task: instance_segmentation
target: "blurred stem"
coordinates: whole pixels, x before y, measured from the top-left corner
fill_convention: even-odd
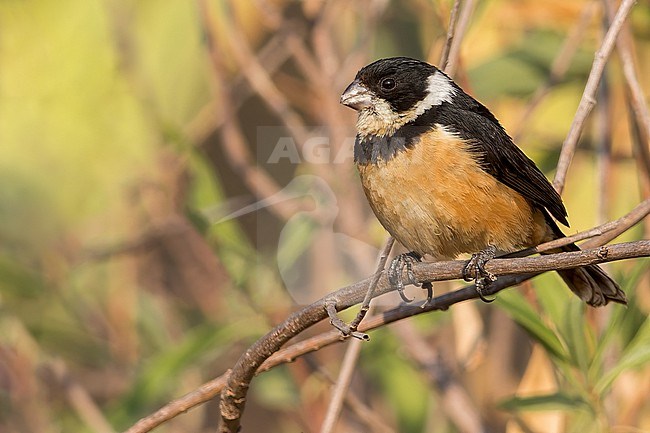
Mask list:
[[[228,15],[224,21],[228,27],[226,32],[230,37],[226,38],[231,47],[231,51],[234,57],[249,84],[281,121],[298,145],[302,146],[307,140],[310,134],[302,119],[292,107],[287,99],[274,83],[268,73],[263,67],[250,45],[237,20],[233,15],[231,9],[227,6]]]
[[[412,321],[400,321],[393,328],[394,332],[402,343],[408,355],[428,380],[430,385],[439,396],[443,411],[458,430],[463,433],[482,433],[488,431],[484,425],[478,408],[467,391],[454,374],[435,344],[431,344],[422,337]]]
[[[326,415],[320,430],[321,433],[332,433],[339,418],[345,396],[348,392],[349,387],[361,349],[362,340],[358,339],[352,339],[349,344],[344,356],[339,376],[334,388],[327,411]]]
[[[93,432],[100,433],[114,433],[115,431],[86,389],[77,382],[70,374],[63,360],[56,360],[47,365],[54,375],[62,387],[69,404],[70,404],[78,415]]]
[[[626,86],[626,96],[630,114],[629,119],[632,134],[633,150],[639,172],[639,181],[642,197],[646,198],[650,197],[650,113],[644,92],[639,81],[637,71],[637,62],[635,56],[635,45],[629,24],[625,24],[617,41],[617,51],[621,60]],[[613,0],[604,0],[609,21],[613,19],[615,5]],[[644,228],[647,234],[650,229],[650,222],[647,222]]]
[[[609,194],[612,170],[611,155],[612,126],[611,123],[612,115],[609,80],[607,71],[604,71],[602,79],[599,86],[598,97],[599,103],[597,111],[595,130],[597,130],[596,136],[597,156],[596,172],[597,174],[597,223],[602,224],[608,220],[607,215],[607,206]]]
[[[384,433],[395,433],[395,430],[388,425],[377,412],[363,402],[352,392],[345,393],[345,402],[361,421],[365,423],[373,432]],[[312,369],[325,378],[329,383],[334,384],[336,383],[332,377],[324,368],[317,364],[310,361],[309,357],[304,357],[305,361]]]
[[[295,205],[285,197],[276,181],[264,170],[253,163],[253,159],[245,137],[232,109],[232,100],[230,90],[226,83],[226,75],[221,60],[221,53],[217,53],[217,45],[215,41],[214,23],[209,10],[207,0],[199,0],[199,7],[204,28],[208,41],[208,52],[213,68],[215,90],[215,98],[219,104],[219,112],[223,119],[223,125],[220,131],[222,145],[233,170],[239,175],[257,198],[262,200],[275,195],[280,199],[269,208],[281,218],[286,220],[295,214],[297,210]]]
[[[535,92],[511,134],[515,143],[520,140],[525,130],[532,115],[549,93],[551,89],[563,80],[567,72],[585,34],[586,30],[598,8],[598,1],[593,1],[586,4],[582,11],[578,22],[573,26],[552,63],[549,77]]]

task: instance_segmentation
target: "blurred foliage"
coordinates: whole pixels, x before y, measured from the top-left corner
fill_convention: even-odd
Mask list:
[[[350,159],[311,163],[299,141],[300,163],[264,165],[270,144],[255,141],[262,127],[274,126],[274,135],[297,137],[283,117],[290,109],[304,124],[331,139],[332,156],[354,134],[354,114],[337,104],[339,94],[360,66],[377,57],[407,55],[438,62],[452,5],[448,0],[278,1],[241,2],[233,1],[5,0],[0,3],[0,432],[116,432],[230,368],[244,349],[300,306],[277,266],[310,271],[296,277],[314,297],[373,272],[374,252],[386,235],[365,204]],[[650,338],[648,260],[636,260],[607,267],[630,296],[629,308],[587,309],[551,274],[500,295],[493,306],[474,304],[412,320],[420,336],[441,352],[458,382],[466,389],[489,431],[569,432],[650,429]],[[462,47],[457,81],[492,109],[508,130],[521,131],[520,144],[550,176],[577,105],[602,31],[602,13],[595,13],[564,78],[552,88],[527,121],[521,117],[535,91],[547,81],[553,60],[588,2],[489,0],[478,2]],[[633,154],[623,81],[616,56],[606,72],[611,137],[601,137],[594,113],[572,167],[564,195],[574,232],[622,215],[645,196]],[[442,391],[427,381],[399,337],[388,328],[376,331],[363,349],[351,391],[387,425],[400,432],[457,431]],[[345,345],[329,348],[255,378],[244,419],[245,431],[291,432],[318,430],[330,395],[324,371],[335,377]],[[295,205],[292,231],[275,202],[267,203],[225,145],[224,125],[232,116],[238,120],[252,158],[281,188],[292,175],[309,174],[322,179],[331,191],[299,189],[283,204]],[[631,18],[640,79],[645,90],[650,88],[650,6],[640,1]],[[156,431],[213,431],[217,407],[211,402],[171,421]],[[255,59],[280,94],[277,107],[247,80]],[[297,36],[315,63],[318,77],[308,76],[286,34]],[[354,411],[345,409],[337,431],[372,431]],[[613,149],[604,187],[596,151],[606,138]],[[624,241],[648,236],[644,224],[621,237]],[[257,56],[242,67],[242,40]],[[229,214],[258,202],[253,212],[230,219]],[[378,309],[396,305],[396,296],[378,300]],[[329,329],[325,323],[308,334]],[[322,201],[332,191],[336,201]]]

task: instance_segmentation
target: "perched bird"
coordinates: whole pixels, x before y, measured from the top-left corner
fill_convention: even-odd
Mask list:
[[[405,57],[395,57],[376,61],[362,68],[341,96],[341,103],[358,111],[357,129],[354,156],[364,191],[375,214],[386,230],[411,252],[397,257],[390,266],[389,277],[403,295],[402,272],[406,269],[410,283],[415,283],[411,267],[426,254],[438,259],[451,259],[462,253],[475,253],[467,269],[473,271],[481,299],[484,285],[494,278],[483,269],[485,262],[499,252],[511,252],[565,236],[554,220],[568,226],[567,213],[560,196],[535,164],[516,146],[495,117],[487,108],[465,92],[443,72],[428,63]],[[561,277],[575,294],[592,306],[602,306],[611,301],[626,304],[626,294],[599,266],[592,266],[558,271]],[[565,252],[580,250],[574,243],[560,249]]]

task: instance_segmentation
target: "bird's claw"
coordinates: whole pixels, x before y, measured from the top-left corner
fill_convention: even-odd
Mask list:
[[[487,262],[495,257],[496,253],[496,248],[491,245],[485,249],[477,253],[473,254],[471,258],[463,269],[463,279],[466,281],[474,281],[479,298],[484,302],[489,303],[493,302],[497,298],[487,298],[484,294],[485,288],[492,282],[496,281],[497,277],[493,274],[485,270],[484,266]]]
[[[428,306],[431,302],[433,298],[433,286],[431,282],[423,282],[421,286],[422,288],[427,290],[427,298],[425,302],[421,305],[421,308],[424,308]]]
[[[413,252],[401,254],[394,258],[388,270],[388,277],[390,284],[396,288],[403,301],[409,303],[414,300],[407,297],[404,292],[405,283],[403,279],[403,273],[405,269],[407,276],[406,284],[418,284],[412,268],[413,264],[420,261],[422,257]]]
[[[388,277],[390,284],[396,288],[403,301],[409,303],[414,300],[409,298],[404,294],[404,287],[409,284],[418,285],[418,282],[413,271],[413,264],[416,263],[421,262],[422,256],[415,252],[408,252],[410,253],[401,254],[394,258],[388,270]],[[429,282],[422,283],[422,288],[427,290],[427,300],[423,307],[429,303],[433,297],[433,285]],[[403,278],[403,273],[406,269],[406,284]]]

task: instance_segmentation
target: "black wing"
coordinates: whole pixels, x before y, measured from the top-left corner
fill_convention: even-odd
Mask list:
[[[430,119],[451,129],[469,142],[471,151],[475,152],[479,158],[482,168],[498,180],[521,194],[532,203],[541,208],[545,208],[561,223],[568,226],[567,213],[560,196],[534,162],[530,159],[516,146],[495,117],[488,109],[465,93],[458,87],[452,103],[445,103],[431,110],[436,112],[429,113],[436,119]]]

